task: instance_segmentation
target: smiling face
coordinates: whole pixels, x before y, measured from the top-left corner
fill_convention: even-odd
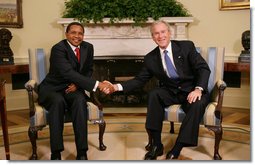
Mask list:
[[[72,45],[77,47],[78,46],[80,45],[83,40],[84,34],[84,30],[81,26],[77,25],[73,25],[69,27],[71,28],[65,33],[67,39]]]
[[[166,49],[170,42],[170,38],[171,36],[169,27],[164,23],[163,22],[159,22],[157,23],[152,25],[151,30],[152,38],[153,40],[160,48],[165,49]]]

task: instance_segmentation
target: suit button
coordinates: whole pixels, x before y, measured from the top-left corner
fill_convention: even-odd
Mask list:
[[[181,86],[179,86],[178,89],[181,89]]]

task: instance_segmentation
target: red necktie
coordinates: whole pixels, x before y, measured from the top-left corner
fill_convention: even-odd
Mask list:
[[[76,55],[78,62],[80,62],[80,49],[78,47],[75,49]]]

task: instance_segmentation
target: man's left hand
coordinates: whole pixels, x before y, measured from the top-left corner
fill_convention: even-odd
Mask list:
[[[196,101],[197,99],[200,100],[202,95],[202,91],[200,89],[196,89],[192,91],[192,93],[191,91],[187,97],[188,102],[191,104],[191,103]]]
[[[65,91],[66,95],[67,94],[71,92],[73,92],[77,90],[77,88],[75,84],[71,83],[72,84],[68,85],[68,87]]]

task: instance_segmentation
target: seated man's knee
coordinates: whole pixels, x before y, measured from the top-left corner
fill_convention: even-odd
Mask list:
[[[149,91],[148,96],[150,98],[154,98],[159,96],[160,91],[161,90],[157,88],[155,89],[151,89],[153,90]]]
[[[48,100],[50,100],[52,103],[57,104],[65,104],[65,98],[61,95],[52,93],[52,94],[49,95]]]
[[[86,101],[86,99],[84,95],[79,93],[80,94],[77,94],[74,100],[74,103],[78,103],[77,104],[81,103],[85,103]]]

